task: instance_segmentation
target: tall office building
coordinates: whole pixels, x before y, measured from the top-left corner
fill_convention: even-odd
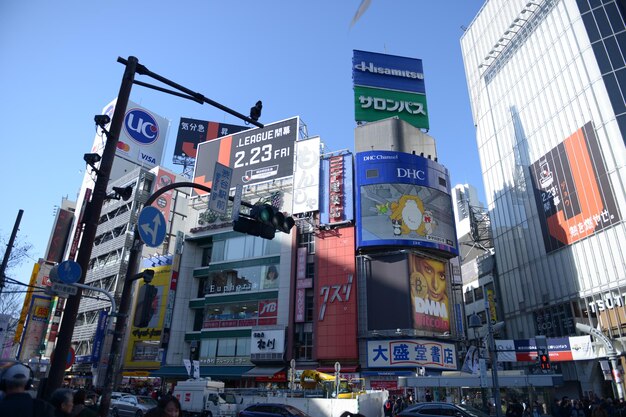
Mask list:
[[[626,53],[626,6],[624,0],[488,0],[462,36],[461,42],[493,235],[505,320],[509,339],[527,339],[539,335],[566,338],[580,333],[575,324],[580,322],[599,329],[616,344],[626,337],[626,311],[623,300],[626,293],[625,252],[625,201],[626,73],[624,57]],[[602,393],[602,377],[597,361],[569,361],[557,362],[557,369],[564,374],[565,384],[562,388],[578,396],[581,390]],[[599,358],[606,355],[601,345],[595,342],[594,350]]]

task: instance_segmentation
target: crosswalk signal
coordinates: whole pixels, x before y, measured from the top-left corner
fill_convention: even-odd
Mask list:
[[[271,240],[275,237],[276,230],[286,233],[290,233],[290,229],[295,225],[294,219],[283,214],[275,207],[269,204],[255,204],[252,208],[249,216],[241,216],[233,222],[233,230],[239,232]]]
[[[549,357],[549,354],[546,352],[541,352],[539,355],[539,359],[540,369],[544,370],[546,371],[551,370],[551,365]]]
[[[153,314],[157,313],[158,309],[154,305],[158,291],[154,285],[146,284],[139,289],[133,323],[134,327],[143,328],[148,326]]]

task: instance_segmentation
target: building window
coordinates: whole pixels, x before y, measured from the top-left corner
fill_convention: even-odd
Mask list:
[[[306,273],[305,277],[308,278],[314,278],[315,276],[315,264],[313,263],[307,263],[306,266]]]
[[[464,299],[466,304],[470,304],[470,303],[474,302],[474,299],[472,290],[471,289],[464,293]]]
[[[307,331],[306,332],[302,326],[297,334],[297,339],[295,342],[296,351],[295,354],[296,359],[301,360],[313,360],[313,337],[312,332]]]
[[[474,296],[474,300],[476,301],[481,300],[484,298],[483,289],[482,287],[478,287],[473,290]]]
[[[306,289],[305,300],[305,321],[308,322],[312,322],[314,317],[314,294],[313,289]]]
[[[209,266],[211,262],[212,252],[213,248],[212,245],[201,249],[203,250],[202,251],[202,256],[201,265],[202,267]]]

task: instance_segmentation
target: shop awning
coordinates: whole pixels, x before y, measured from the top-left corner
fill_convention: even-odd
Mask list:
[[[227,378],[240,377],[252,368],[251,366],[200,366],[200,377],[223,378]],[[154,377],[173,378],[189,378],[185,366],[162,366],[160,369],[150,372],[150,376]]]
[[[266,367],[256,366],[245,373],[241,376],[248,377],[268,377],[273,376],[279,372],[283,371],[285,367]]]

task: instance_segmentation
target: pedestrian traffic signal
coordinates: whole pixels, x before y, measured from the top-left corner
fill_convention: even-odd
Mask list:
[[[156,313],[159,307],[154,305],[158,301],[157,297],[158,290],[154,285],[146,284],[139,289],[136,308],[133,323],[134,326],[139,328],[148,327],[150,321],[154,313]]]
[[[543,370],[549,370],[551,369],[551,365],[549,357],[549,354],[546,352],[541,352],[539,355],[539,360],[540,368]]]
[[[233,230],[251,235],[260,237],[271,240],[275,237],[275,231],[277,230],[288,234],[295,223],[294,218],[286,216],[275,207],[269,204],[256,204],[251,209],[249,216],[240,215],[238,219],[233,222]]]

